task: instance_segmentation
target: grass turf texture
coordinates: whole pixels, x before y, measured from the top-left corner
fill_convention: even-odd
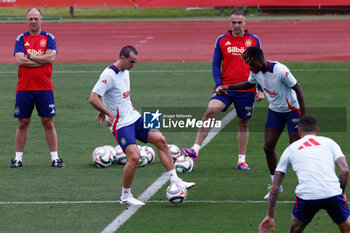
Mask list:
[[[0,143],[3,154],[0,158],[0,202],[0,232],[99,232],[127,207],[116,203],[74,204],[6,204],[6,202],[101,201],[118,200],[120,196],[123,166],[115,165],[106,169],[97,168],[92,162],[91,153],[95,147],[102,145],[116,145],[115,140],[106,127],[96,124],[94,120],[97,113],[88,103],[88,96],[100,73],[109,64],[103,63],[68,64],[55,64],[53,78],[57,113],[55,124],[58,135],[59,155],[68,167],[64,169],[51,168],[50,158],[41,123],[34,109],[23,159],[23,167],[19,169],[10,169],[6,167],[14,155],[14,137],[17,121],[13,117],[13,110],[17,77],[17,65],[0,65],[0,90],[2,94],[0,109]],[[168,183],[160,189],[146,206],[142,208],[117,231],[122,232],[257,232],[257,227],[266,213],[267,203],[247,203],[246,201],[263,201],[267,185],[270,180],[263,150],[263,132],[251,132],[247,155],[247,161],[252,171],[239,171],[234,168],[237,153],[236,132],[227,129],[215,137],[201,152],[194,173],[179,175],[187,181],[195,181],[198,185],[188,192],[187,200],[178,206],[166,201],[165,192]],[[206,107],[213,85],[209,63],[139,63],[131,72],[131,97],[135,108],[139,110],[143,107]],[[350,67],[350,63],[287,63],[304,90],[307,107],[347,107],[347,122],[349,122],[349,99],[346,94],[350,83],[346,77]],[[138,170],[132,188],[135,198],[139,195],[164,172],[158,157],[154,163]],[[333,224],[325,211],[321,211],[315,217],[313,222],[306,228],[305,232],[337,232],[337,226]],[[276,232],[287,232],[293,203],[278,203],[276,209]],[[192,146],[196,132],[164,132],[168,142],[180,146]],[[292,170],[288,172],[283,184],[285,190],[279,197],[279,201],[293,201],[296,177]],[[320,134],[331,137],[339,143],[346,155],[350,154],[349,135],[345,132],[324,132]],[[277,146],[277,152],[279,156],[288,144],[287,133],[283,134]],[[266,108],[268,103],[256,103],[256,107]]]

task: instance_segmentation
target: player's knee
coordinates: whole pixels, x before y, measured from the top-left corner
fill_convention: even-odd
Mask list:
[[[157,141],[157,148],[162,149],[166,148],[167,147],[167,143],[166,138],[162,135],[161,134]]]
[[[205,113],[203,117],[203,120],[206,120],[210,118],[215,118],[217,114],[217,113],[216,109],[212,108],[208,108]]]
[[[22,130],[26,130],[28,128],[29,124],[29,120],[25,119],[22,119],[18,121],[18,129],[22,131]]]

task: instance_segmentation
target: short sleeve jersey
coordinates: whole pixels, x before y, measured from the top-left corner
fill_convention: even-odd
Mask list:
[[[109,129],[113,132],[122,127],[130,125],[138,120],[141,115],[133,108],[132,103],[130,99],[130,91],[129,70],[119,71],[113,64],[104,70],[101,74],[99,78],[92,91],[102,97],[102,101],[105,106],[112,112],[115,117],[113,124]]]
[[[52,73],[52,64],[47,64],[42,66],[33,68],[29,67],[19,66],[18,77],[17,90],[26,91],[52,90],[53,86],[51,77]],[[15,43],[14,54],[20,52],[26,55],[31,54],[40,56],[45,54],[48,49],[57,51],[56,41],[53,35],[44,31],[41,31],[40,35],[34,36],[30,35],[29,31],[18,36]]]
[[[300,111],[299,105],[295,91],[291,88],[296,85],[297,81],[295,78],[286,66],[278,62],[269,62],[269,69],[266,73],[260,72],[256,74],[251,71],[248,80],[249,83],[254,84],[259,83],[261,86],[270,104],[269,107],[272,110],[278,112],[288,112],[293,110]]]
[[[222,85],[228,85],[245,81],[247,81],[250,72],[249,67],[244,61],[241,56],[246,49],[251,46],[261,47],[260,41],[258,37],[250,33],[246,30],[243,37],[232,37],[232,31],[230,30],[225,34],[218,37],[215,44],[215,48],[213,57],[212,70],[213,75],[216,87]],[[255,88],[247,90],[241,90],[244,91],[254,91]]]
[[[307,135],[292,144],[283,152],[277,167],[275,171],[286,173],[291,166],[296,173],[299,183],[294,191],[299,198],[306,200],[311,200],[328,198],[342,193],[342,189],[340,187],[339,179],[336,174],[335,169],[335,163],[337,159],[344,156],[338,144],[331,139],[326,137],[310,135]]]

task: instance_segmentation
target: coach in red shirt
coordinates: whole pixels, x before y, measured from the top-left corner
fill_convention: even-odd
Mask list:
[[[45,137],[50,150],[52,165],[54,167],[65,167],[62,160],[58,158],[57,147],[57,134],[54,126],[53,117],[56,113],[53,92],[53,86],[51,78],[52,70],[52,63],[54,62],[57,52],[56,42],[55,37],[51,34],[41,30],[41,26],[43,18],[39,9],[33,8],[28,10],[26,20],[30,30],[20,35],[16,39],[14,52],[15,60],[19,67],[18,74],[18,81],[16,91],[16,99],[14,117],[18,118],[18,125],[15,138],[15,146],[16,154],[14,159],[12,159],[9,168],[22,167],[22,157],[27,138],[27,131],[30,121],[32,112],[35,106],[40,117],[43,126],[45,130]]]
[[[242,10],[234,9],[230,16],[230,24],[232,29],[225,34],[218,37],[216,41],[213,58],[212,69],[213,76],[215,83],[215,89],[221,86],[247,81],[250,73],[249,66],[243,60],[241,56],[246,49],[251,46],[261,47],[260,41],[258,37],[248,32],[248,30],[244,30],[245,24],[245,15]],[[264,96],[263,91],[259,91],[255,97],[256,89],[231,91],[226,95],[218,95],[214,92],[212,95],[205,113],[202,120],[205,121],[211,118],[215,118],[219,112],[227,110],[233,102],[238,118],[238,133],[237,137],[238,145],[238,162],[235,167],[242,170],[250,170],[245,160],[247,145],[248,144],[249,132],[248,122],[252,115],[254,100],[254,96],[257,101],[263,100]],[[182,148],[182,152],[196,160],[200,149],[204,140],[207,136],[209,132],[209,128],[199,128],[196,138],[195,143],[191,149]]]

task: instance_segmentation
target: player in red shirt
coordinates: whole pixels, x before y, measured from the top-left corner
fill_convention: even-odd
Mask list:
[[[213,58],[212,71],[215,83],[215,89],[221,86],[247,81],[250,72],[249,67],[241,57],[242,53],[250,46],[255,46],[260,47],[260,41],[258,37],[244,30],[245,24],[245,13],[241,10],[237,9],[232,11],[230,18],[230,24],[232,28],[226,34],[219,36],[216,42],[214,54]],[[237,137],[239,154],[236,169],[250,170],[245,160],[249,134],[249,130],[248,123],[253,111],[254,97],[258,102],[264,98],[263,91],[259,91],[255,97],[256,87],[249,90],[230,91],[227,95],[218,95],[214,92],[212,95],[206,111],[203,116],[202,120],[205,121],[211,118],[215,118],[219,112],[227,110],[232,103],[234,104],[238,118],[238,133]],[[191,157],[197,159],[199,151],[204,140],[207,136],[209,132],[209,128],[199,128],[196,138],[195,143],[191,149],[182,148],[182,152],[186,155]]]
[[[14,159],[12,159],[9,168],[22,167],[22,157],[27,138],[27,131],[30,121],[32,112],[35,106],[41,119],[45,132],[45,137],[49,147],[52,161],[52,166],[61,168],[65,166],[62,160],[58,158],[57,147],[57,134],[54,126],[53,117],[55,114],[55,107],[52,82],[51,78],[52,70],[52,64],[55,59],[57,51],[55,37],[51,34],[45,32],[41,30],[41,26],[43,18],[39,9],[33,8],[28,10],[26,20],[30,30],[18,36],[16,40],[14,52],[15,60],[19,67],[18,76],[18,81],[16,91],[16,99],[14,116],[18,119],[18,125],[15,138],[15,146],[16,154]]]

